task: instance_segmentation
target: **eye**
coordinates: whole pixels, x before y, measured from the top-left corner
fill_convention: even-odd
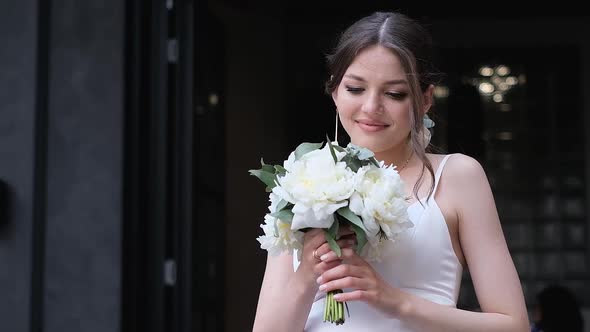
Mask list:
[[[408,94],[404,92],[387,92],[386,95],[387,95],[391,98],[395,100],[402,100],[406,98]]]
[[[357,87],[346,86],[346,90],[352,94],[359,94],[363,92],[364,90],[363,88]]]

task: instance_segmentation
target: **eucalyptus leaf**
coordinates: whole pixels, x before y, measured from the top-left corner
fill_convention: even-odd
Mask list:
[[[353,224],[361,228],[365,233],[367,232],[361,219],[346,206],[341,208],[336,211],[339,215],[343,217],[349,221]]]
[[[328,242],[330,249],[336,253],[338,257],[341,257],[342,255],[341,250],[336,241],[334,237],[332,237],[332,236],[328,230],[324,230],[325,240]]]
[[[284,209],[270,214],[271,216],[281,220],[282,221],[286,223],[291,223],[294,215],[292,211],[288,209]]]
[[[266,184],[268,188],[273,189],[276,185],[276,175],[273,173],[268,172],[263,170],[249,170],[249,173],[254,176],[255,176],[261,180],[262,182]]]
[[[374,153],[368,149],[364,148],[360,147],[362,148],[359,148],[358,158],[361,160],[364,160],[374,157]]]
[[[322,147],[322,143],[312,143],[304,142],[299,145],[296,149],[294,153],[295,153],[295,159],[297,160],[307,153],[318,149]]]
[[[353,172],[357,172],[360,167],[362,166],[362,162],[357,159],[350,156],[351,155],[345,155],[347,156],[343,157],[342,161],[344,161],[347,165]]]
[[[277,203],[276,211],[280,211],[284,209],[289,203],[288,201],[281,199],[278,204]]]

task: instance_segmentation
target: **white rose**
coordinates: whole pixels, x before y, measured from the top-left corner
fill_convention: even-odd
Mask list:
[[[297,230],[308,227],[315,228],[327,228],[331,226],[334,220],[333,213],[340,208],[348,205],[348,201],[354,190],[354,179],[355,173],[348,168],[345,162],[339,161],[335,163],[327,144],[324,148],[305,153],[299,160],[295,160],[291,155],[285,165],[288,172],[283,176],[277,179],[278,185],[273,188],[273,193],[282,199],[294,204],[292,211],[294,215],[291,228]],[[337,160],[345,156],[346,152],[336,152]]]

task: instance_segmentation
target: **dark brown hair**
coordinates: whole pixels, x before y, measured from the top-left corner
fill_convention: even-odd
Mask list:
[[[333,52],[327,56],[327,61],[330,77],[325,86],[326,93],[330,94],[337,89],[346,71],[357,55],[363,50],[371,46],[378,45],[388,48],[399,58],[407,77],[409,85],[409,94],[412,100],[410,140],[412,148],[423,164],[422,171],[418,180],[414,186],[414,194],[418,200],[418,190],[423,182],[425,169],[429,171],[432,181],[428,196],[432,195],[434,188],[434,171],[432,165],[426,156],[427,147],[423,142],[424,130],[429,130],[424,127],[419,113],[424,107],[424,102],[423,94],[430,85],[435,85],[440,79],[441,75],[435,71],[432,65],[433,50],[431,37],[428,31],[416,21],[400,13],[386,12],[376,12],[371,15],[363,18],[354,23],[343,32]]]

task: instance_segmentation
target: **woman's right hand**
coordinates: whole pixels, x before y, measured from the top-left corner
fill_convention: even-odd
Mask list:
[[[341,260],[332,260],[328,262],[323,262],[320,257],[332,251],[325,238],[324,229],[313,229],[306,232],[304,237],[301,260],[298,270],[303,276],[308,284],[318,287],[317,278],[326,271],[335,267],[341,264]],[[355,234],[349,226],[345,226],[340,229],[340,238],[336,241],[340,248],[354,248],[356,241]]]

